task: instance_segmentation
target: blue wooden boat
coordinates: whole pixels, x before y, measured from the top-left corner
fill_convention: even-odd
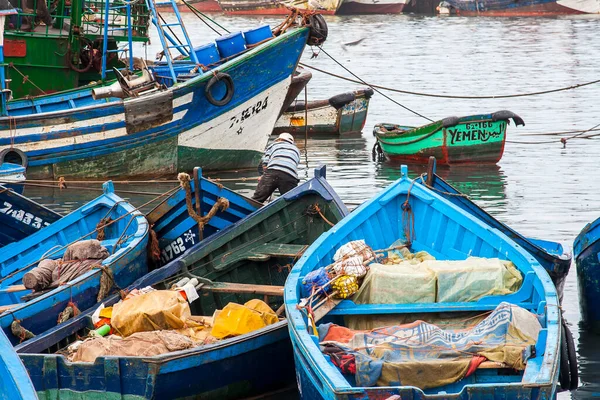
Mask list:
[[[558,383],[561,318],[557,293],[548,274],[533,257],[500,231],[492,228],[427,188],[409,179],[407,168],[403,165],[400,179],[369,201],[364,204],[313,243],[294,267],[285,285],[285,306],[294,353],[299,388],[302,399],[385,399],[408,398],[414,399],[437,398],[469,399],[554,398]],[[493,364],[474,369],[471,374],[443,386],[424,388],[391,383],[387,386],[362,386],[357,384],[355,375],[342,374],[329,355],[323,353],[313,327],[303,310],[306,303],[302,298],[302,282],[308,273],[331,264],[335,251],[349,241],[362,239],[374,249],[387,249],[403,237],[413,252],[424,250],[439,260],[463,260],[470,256],[511,260],[523,277],[522,285],[512,294],[485,296],[470,302],[429,302],[398,304],[357,304],[352,300],[324,301],[323,309],[315,308],[310,311],[322,330],[327,322],[344,327],[348,318],[403,320],[408,326],[420,320],[426,321],[442,313],[441,321],[448,321],[453,317],[463,320],[504,307],[518,306],[530,312],[525,312],[529,318],[539,322],[539,333],[530,354],[520,353],[526,362],[524,370],[518,371],[501,364]],[[396,292],[402,292],[402,282],[398,283]],[[395,376],[396,382],[401,382],[402,376]]]
[[[151,176],[171,174],[181,170],[188,171],[198,165],[206,169],[217,170],[253,167],[258,163],[283,104],[294,72],[304,48],[311,36],[311,30],[306,24],[285,29],[261,30],[266,34],[258,39],[249,32],[235,32],[199,47],[192,46],[177,12],[177,23],[162,24],[151,2],[147,2],[152,20],[156,24],[167,62],[138,71],[127,79],[127,73],[117,73],[117,82],[102,82],[104,86],[94,85],[36,97],[4,102],[0,122],[0,150],[7,150],[7,157],[16,158],[20,153],[28,164],[28,177],[38,179],[69,177],[77,178]],[[169,32],[175,26],[183,31],[183,44],[173,47]],[[169,55],[177,49],[191,60],[176,61]],[[105,33],[114,28],[110,25],[101,29]],[[101,77],[107,76],[104,64]],[[297,13],[293,18],[303,20]]]
[[[597,307],[600,297],[600,218],[599,218],[585,226],[575,239],[573,246],[573,250],[576,264],[578,285],[579,301],[582,319],[593,331],[600,332],[600,311]]]
[[[61,218],[61,215],[26,197],[19,194],[7,187],[0,185],[0,247],[19,241],[56,221]]]
[[[427,173],[431,173],[432,178],[424,180],[422,176],[415,180],[419,183],[424,184],[434,188],[442,196],[452,203],[493,228],[497,229],[509,237],[526,251],[535,257],[542,267],[547,271],[555,285],[560,299],[562,300],[563,292],[566,278],[570,269],[572,258],[571,254],[565,251],[560,243],[538,239],[531,238],[527,238],[496,219],[465,196],[460,196],[460,192],[442,178],[435,174],[435,160],[430,160],[430,167]]]
[[[150,357],[99,357],[92,363],[72,363],[67,361],[64,355],[53,354],[89,331],[92,308],[51,331],[16,346],[40,396],[87,395],[101,395],[106,398],[183,398],[222,399],[249,396],[293,384],[294,380],[293,359],[285,319],[253,332],[191,349]],[[316,171],[315,177],[248,216],[224,229],[188,250],[181,256],[160,269],[154,270],[131,285],[129,289],[151,285],[157,288],[168,287],[183,276],[201,276],[200,298],[191,304],[193,315],[211,315],[216,308],[221,308],[229,301],[242,303],[252,298],[265,299],[275,311],[282,305],[283,285],[289,270],[286,266],[293,263],[314,239],[349,212],[326,180],[324,168]],[[104,302],[109,305],[119,300],[117,295]]]
[[[0,389],[0,399],[5,400],[28,400],[37,398],[36,392],[24,366],[22,362],[19,358],[12,345],[5,335],[0,332]]]
[[[103,185],[104,194],[47,227],[18,242],[3,247],[0,256],[0,327],[14,345],[23,341],[11,332],[11,325],[16,319],[22,327],[37,335],[55,327],[60,313],[71,303],[80,309],[87,309],[97,303],[97,299],[101,286],[101,279],[105,269],[111,271],[114,281],[110,291],[127,286],[147,272],[146,246],[148,241],[149,226],[143,215],[130,204],[114,194],[113,184],[109,181]],[[85,239],[95,239],[100,231],[104,233],[103,246],[108,249],[110,256],[102,261],[102,268],[94,269],[59,287],[38,293],[33,293],[20,283],[23,275],[37,265],[42,258],[56,259],[62,257],[68,244]]]
[[[0,161],[0,184],[5,186],[18,193],[23,193],[23,185],[20,183],[25,181],[26,177],[25,175],[26,171],[26,167],[19,164],[8,162],[4,162]],[[0,151],[0,160],[3,158]]]
[[[203,177],[201,168],[195,168],[193,178],[190,183],[190,194],[181,188],[157,205],[154,209],[147,213],[146,217],[157,237],[160,250],[160,259],[156,264],[161,266],[182,254],[188,249],[202,240],[245,217],[262,206],[262,204],[228,189],[220,184]],[[205,217],[213,207],[217,206],[218,199],[225,199],[228,203],[226,209],[220,209],[203,226],[202,232],[200,232],[199,226],[191,216],[187,208],[186,198],[189,194],[191,198],[191,203],[194,210],[200,217]],[[196,206],[196,200],[200,198],[200,207]]]

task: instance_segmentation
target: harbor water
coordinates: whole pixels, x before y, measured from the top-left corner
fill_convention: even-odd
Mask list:
[[[326,17],[330,35],[323,49],[340,63],[368,82],[409,91],[452,95],[479,96],[515,94],[566,87],[600,79],[600,17],[588,16],[561,18],[481,18],[376,15],[372,16]],[[505,109],[515,112],[525,120],[526,127],[509,126],[504,156],[498,165],[439,168],[438,173],[494,216],[525,235],[560,242],[570,249],[576,236],[585,224],[600,216],[600,139],[572,139],[563,147],[556,135],[531,136],[535,134],[588,129],[600,123],[600,83],[579,88],[536,96],[481,100],[426,97],[385,92],[397,102],[433,120],[446,117],[492,112]],[[307,179],[316,165],[327,164],[327,178],[344,201],[352,208],[371,197],[399,176],[400,165],[387,162],[373,162],[371,150],[375,142],[372,132],[373,125],[382,121],[419,126],[428,122],[376,93],[371,100],[368,118],[362,135],[299,140],[303,158],[301,177]],[[580,328],[575,265],[573,264],[565,287],[563,307],[577,345],[580,373],[580,388],[570,394],[562,393],[559,398],[600,398],[600,337]],[[66,213],[98,195],[99,183],[75,184],[67,183],[68,189],[28,186],[23,193],[62,213]],[[323,99],[362,86],[313,71],[307,94],[309,99]],[[337,63],[317,48],[307,48],[302,61],[308,65],[350,77]],[[263,22],[274,26],[280,18],[229,17],[218,14],[213,18],[232,31],[254,27]],[[217,35],[187,12],[184,21],[195,46],[211,41]],[[154,184],[116,184],[117,191],[163,193],[176,183]],[[224,184],[251,196],[256,180],[228,181]],[[206,173],[213,178],[254,177],[256,170]],[[154,195],[121,193],[139,207]],[[152,45],[143,50],[151,59],[159,50],[159,39],[154,36]],[[409,165],[412,176],[425,172],[426,165]],[[72,189],[83,185],[86,189]]]

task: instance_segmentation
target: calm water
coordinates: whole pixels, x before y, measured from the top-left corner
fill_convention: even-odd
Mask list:
[[[391,16],[327,17],[330,35],[324,50],[369,82],[414,91],[460,95],[494,95],[530,92],[568,86],[600,78],[600,17],[560,18],[478,18]],[[527,235],[560,242],[570,249],[574,239],[583,226],[600,215],[600,140],[574,140],[564,150],[560,143],[530,145],[507,142],[504,156],[498,166],[439,169],[440,175],[454,184],[497,218]],[[533,97],[491,100],[452,100],[389,94],[397,101],[433,119],[508,109],[520,115],[527,122],[525,127],[509,127],[508,136],[511,141],[555,140],[554,136],[532,137],[531,134],[590,128],[600,122],[600,83],[575,90]],[[375,123],[386,121],[418,126],[427,122],[376,94],[372,99],[367,122],[362,135],[308,141],[302,167],[304,178],[312,175],[311,168],[327,163],[329,180],[345,202],[356,205],[372,196],[399,176],[399,165],[372,162],[371,155],[374,140],[371,130]],[[580,330],[575,266],[573,266],[565,288],[564,310],[578,345],[581,380],[581,388],[572,394],[573,398],[600,397],[600,337]],[[98,194],[92,190],[63,190],[27,187],[24,193],[64,213]],[[324,98],[353,89],[357,85],[314,72],[307,92],[310,99]],[[235,18],[218,15],[214,19],[232,30],[241,30],[264,22],[275,25],[280,18]],[[212,40],[216,35],[192,16],[185,15],[189,32],[196,45]],[[346,73],[324,54],[310,60],[312,51],[308,48],[303,58],[305,63],[340,74]],[[117,186],[118,189],[164,192],[174,184]],[[251,194],[256,184],[248,182],[226,182],[232,188]],[[152,197],[123,194],[138,206]],[[248,173],[211,174],[211,177],[235,178]],[[408,166],[413,174],[424,172],[425,166]],[[154,44],[147,49],[147,55],[154,55],[160,49]],[[350,46],[343,45],[363,38],[359,45]]]

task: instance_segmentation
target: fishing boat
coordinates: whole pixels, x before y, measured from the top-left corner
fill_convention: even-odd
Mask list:
[[[487,225],[502,232],[535,258],[550,276],[556,288],[560,299],[562,302],[565,281],[571,266],[572,256],[560,243],[544,240],[532,238],[527,238],[501,222],[492,216],[463,194],[449,183],[435,173],[436,166],[435,159],[430,160],[429,166],[427,174],[416,179],[415,182],[422,184],[436,191],[436,193]]]
[[[155,267],[163,265],[177,257],[197,243],[245,217],[260,208],[262,204],[228,189],[221,184],[204,177],[200,168],[194,168],[193,179],[188,180],[186,175],[180,175],[181,188],[168,196],[145,215],[157,239],[160,254],[155,261]]]
[[[12,345],[8,340],[4,334],[0,332],[0,386],[2,389],[0,396],[3,400],[28,400],[37,398],[36,392],[23,364],[14,350]]]
[[[299,95],[305,88],[308,83],[312,78],[312,73],[308,70],[299,65],[294,72],[292,76],[292,81],[281,110],[279,118],[281,118],[281,114],[283,114],[292,104],[298,97]]]
[[[217,0],[192,0],[188,2],[197,12],[223,12]],[[192,11],[187,5],[184,1],[176,0],[178,11],[183,12],[187,12]],[[164,5],[160,3],[157,3],[156,7],[159,12],[172,12],[172,9],[169,4]]]
[[[90,316],[95,310],[91,308],[52,331],[16,346],[39,395],[99,395],[109,398],[120,398],[125,395],[135,398],[175,398],[198,397],[205,399],[224,399],[245,397],[281,388],[294,383],[294,370],[286,320],[282,319],[258,330],[185,350],[147,357],[103,356],[92,362],[71,362],[59,351],[74,341],[77,335],[85,336],[91,327]],[[312,241],[344,217],[349,212],[325,179],[325,168],[317,169],[314,177],[245,218],[222,230],[189,250],[177,259],[141,278],[127,289],[143,288],[150,285],[156,288],[168,288],[183,277],[196,278],[201,282],[198,288],[200,298],[190,304],[193,315],[201,316],[212,315],[215,310],[223,308],[229,302],[243,303],[251,299],[262,299],[274,310],[282,311],[283,284],[290,268]],[[103,303],[108,306],[119,300],[116,296]]]
[[[468,0],[444,0],[439,3],[438,9],[440,14],[453,14],[467,16],[551,16],[581,14],[596,14],[600,13],[600,3],[594,0],[529,0],[524,2],[507,0],[486,0],[482,1]]]
[[[176,21],[165,23],[156,11],[154,2],[116,5],[107,0],[98,3],[103,7],[104,17],[88,16],[89,24],[82,22],[84,36],[63,37],[45,32],[39,43],[26,53],[28,57],[41,56],[48,52],[63,63],[56,49],[69,47],[67,40],[76,41],[70,48],[70,71],[93,67],[100,84],[76,87],[84,82],[79,76],[55,89],[40,87],[40,81],[55,82],[51,78],[38,79],[11,61],[4,69],[15,67],[46,93],[30,89],[35,97],[9,100],[7,87],[2,86],[3,107],[0,118],[0,150],[7,150],[6,156],[28,164],[28,178],[40,179],[114,177],[157,176],[192,170],[197,165],[210,170],[228,170],[255,166],[262,155],[289,88],[292,74],[307,42],[315,45],[325,39],[314,28],[325,23],[319,15],[305,16],[294,10],[285,24],[273,29],[253,29],[224,36],[202,46],[193,46],[186,32],[174,0],[170,1]],[[134,40],[146,38],[149,19],[156,25],[165,60],[148,66],[144,61],[133,58]],[[12,48],[22,52],[38,36],[16,32],[20,38]],[[127,45],[116,48],[109,47],[118,31]],[[39,64],[26,57],[19,60],[33,67]],[[117,59],[124,51],[127,55],[125,62]],[[176,60],[177,52],[190,60]],[[71,14],[86,21],[79,11]],[[83,5],[82,0],[77,0],[72,7]],[[124,62],[130,70],[118,69]],[[52,94],[68,86],[72,89]],[[43,75],[50,69],[41,67]]]
[[[387,159],[421,163],[426,164],[430,156],[434,156],[439,164],[484,163],[496,163],[502,158],[506,136],[506,129],[510,119],[514,120],[515,126],[524,125],[524,121],[517,115],[509,111],[499,111],[492,114],[476,115],[459,118],[454,116],[419,127],[411,127],[385,123],[375,125],[373,133],[377,139],[374,151],[384,155]]]
[[[287,15],[290,7],[305,11],[313,11],[325,15],[334,15],[341,1],[342,0],[284,0],[280,1],[258,0],[218,0],[221,9],[228,15]]]
[[[426,187],[409,179],[406,166],[402,166],[400,179],[360,207],[313,243],[294,267],[285,285],[285,306],[294,353],[299,391],[304,399],[425,398],[435,397],[470,398],[555,398],[559,374],[570,373],[558,367],[561,356],[561,317],[556,289],[547,273],[533,257],[500,231],[492,228]],[[491,272],[482,273],[482,266],[488,263],[503,274],[510,271],[513,287],[504,281],[493,291],[488,292],[484,286],[455,283],[467,278],[467,270],[481,277],[491,277]],[[500,332],[508,323],[514,334],[522,333],[521,339],[511,344],[515,357],[509,365],[484,351],[490,346],[510,352],[509,347],[493,342],[499,338],[509,338]],[[355,254],[346,250],[349,241],[362,241],[360,264],[345,264],[346,257]],[[319,276],[323,272],[339,271],[326,284],[307,291],[315,275]],[[357,283],[356,275],[366,265],[370,270]],[[395,265],[369,264],[370,259],[383,264],[395,259],[400,263]],[[384,285],[378,290],[368,291],[371,283]],[[460,280],[451,276],[465,273]],[[377,299],[369,302],[369,292]],[[356,290],[365,290],[352,297]]]
[[[402,13],[408,0],[341,0],[341,3],[335,14],[338,15],[369,14],[397,14]]]
[[[147,272],[146,248],[149,230],[148,223],[142,214],[130,204],[115,194],[113,185],[111,181],[104,183],[102,195],[66,216],[20,241],[5,246],[0,253],[0,327],[13,344],[19,344],[25,337],[42,333],[55,327],[59,316],[67,307],[83,309],[91,307],[115,289],[127,286]],[[107,257],[83,274],[58,286],[34,291],[27,289],[22,283],[22,278],[42,261],[58,259],[63,257],[71,244],[89,239],[98,239],[105,250]],[[22,336],[16,336],[17,332],[21,332]]]
[[[8,162],[0,162],[0,184],[10,189],[19,193],[22,193],[23,189],[23,185],[19,183],[25,182],[26,176],[26,167],[22,165]]]
[[[374,90],[370,88],[365,88],[333,96],[326,100],[309,101],[306,105],[303,101],[297,101],[288,108],[277,121],[272,134],[286,132],[297,135],[304,135],[307,128],[310,135],[325,134],[335,134],[360,133],[364,126],[366,120],[369,102]],[[308,127],[305,125],[308,120]]]
[[[16,192],[5,186],[0,185],[0,248],[14,242],[18,242],[61,218],[61,215],[38,203]]]
[[[585,226],[575,239],[573,246],[573,250],[576,263],[578,287],[579,301],[582,319],[593,331],[600,332],[600,312],[596,307],[598,299],[600,299],[600,288],[598,285],[598,278],[600,275],[600,218]]]

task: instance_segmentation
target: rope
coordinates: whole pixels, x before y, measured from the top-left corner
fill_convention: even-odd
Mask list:
[[[98,223],[96,227],[97,235],[97,240],[102,241],[105,239],[105,232],[104,228],[113,220],[109,217],[102,218]]]
[[[187,0],[182,0],[183,2],[190,10],[196,16],[206,25],[212,30],[220,36],[222,36],[222,34],[213,27],[206,22],[202,17],[203,17],[209,20],[214,24],[222,29],[227,33],[231,33],[228,30],[206,15],[198,10],[191,4],[186,1]]]
[[[414,214],[410,205],[409,201],[410,197],[410,193],[415,182],[415,180],[413,180],[407,192],[407,197],[405,201],[401,207],[403,211],[403,223],[404,233],[408,247],[411,245],[414,238],[415,221]]]
[[[21,342],[35,337],[35,335],[30,331],[24,328],[20,325],[20,320],[14,320],[11,324],[11,332],[14,336],[19,338]]]
[[[433,120],[405,106],[383,93],[374,86],[371,85],[362,79],[347,68],[339,62],[328,53],[319,45],[319,49],[335,62],[337,64],[361,82],[361,83],[370,87],[376,92],[406,110],[410,112],[431,122],[435,122]]]
[[[524,144],[538,144],[557,143],[559,142],[563,144],[563,148],[566,148],[567,141],[575,138],[590,139],[597,136],[600,136],[600,134],[596,134],[581,136],[591,131],[596,131],[599,126],[600,128],[600,123],[589,129],[581,131],[577,131],[580,133],[567,137],[565,137],[558,139],[554,140],[540,141],[513,141],[505,140],[509,143]]]
[[[80,312],[80,311],[75,304],[71,301],[72,302],[69,302],[66,308],[59,315],[57,320],[57,324],[60,324],[65,322],[72,317],[76,316],[81,313]]]
[[[314,206],[315,211],[317,212],[324,221],[332,227],[335,225],[335,224],[330,221],[325,217],[317,203],[315,203]]]
[[[523,97],[541,95],[575,89],[599,83],[600,79],[592,81],[561,88],[518,94],[498,95],[476,96],[451,95],[416,92],[392,88],[380,85],[366,83],[361,79],[353,74],[358,80],[351,79],[313,66],[302,63],[299,63],[300,65],[331,76],[354,83],[365,84],[375,90],[375,88],[393,92],[411,95],[429,97],[455,99],[497,99]]]
[[[39,184],[35,183],[29,183],[25,181],[8,181],[0,180],[0,184],[17,184],[34,187],[38,187],[51,188],[59,187],[61,186]],[[115,191],[119,193],[141,195],[145,195],[160,196],[162,193],[152,192],[146,192],[132,191],[116,189]],[[70,187],[63,186],[63,188],[70,189],[80,189],[98,191],[103,191],[102,188],[89,187],[77,186],[68,186]]]
[[[25,75],[17,69],[11,61],[9,64],[9,67],[13,68],[15,71],[23,77],[23,82],[21,83],[25,84],[27,82],[31,83],[36,89],[42,93],[42,94],[47,95],[47,93],[38,86],[32,81],[30,80],[28,76]]]
[[[425,178],[425,174],[421,174],[418,179],[420,179],[420,183],[425,186],[429,189],[444,195],[450,196],[459,197],[469,198],[469,196],[463,193],[457,192],[459,193],[452,193],[444,191],[441,190],[427,184]]]
[[[216,215],[219,210],[224,211],[229,208],[229,201],[226,199],[221,197],[217,199],[215,203],[207,214],[203,217],[197,214],[193,207],[190,183],[190,176],[186,173],[180,173],[178,176],[181,186],[185,190],[186,198],[186,205],[189,216],[197,223],[201,232],[203,231],[204,227],[214,215]]]
[[[124,293],[120,287],[116,283],[112,271],[106,265],[100,264],[95,264],[92,268],[96,269],[100,269],[102,272],[100,280],[100,284],[99,291],[97,297],[97,301],[98,303],[103,299],[108,296],[113,285],[121,292],[121,297],[124,298]]]
[[[149,257],[150,260],[156,263],[160,258],[160,250],[158,238],[156,233],[153,228],[153,224],[150,228],[150,233],[149,242],[147,248],[148,253]]]

